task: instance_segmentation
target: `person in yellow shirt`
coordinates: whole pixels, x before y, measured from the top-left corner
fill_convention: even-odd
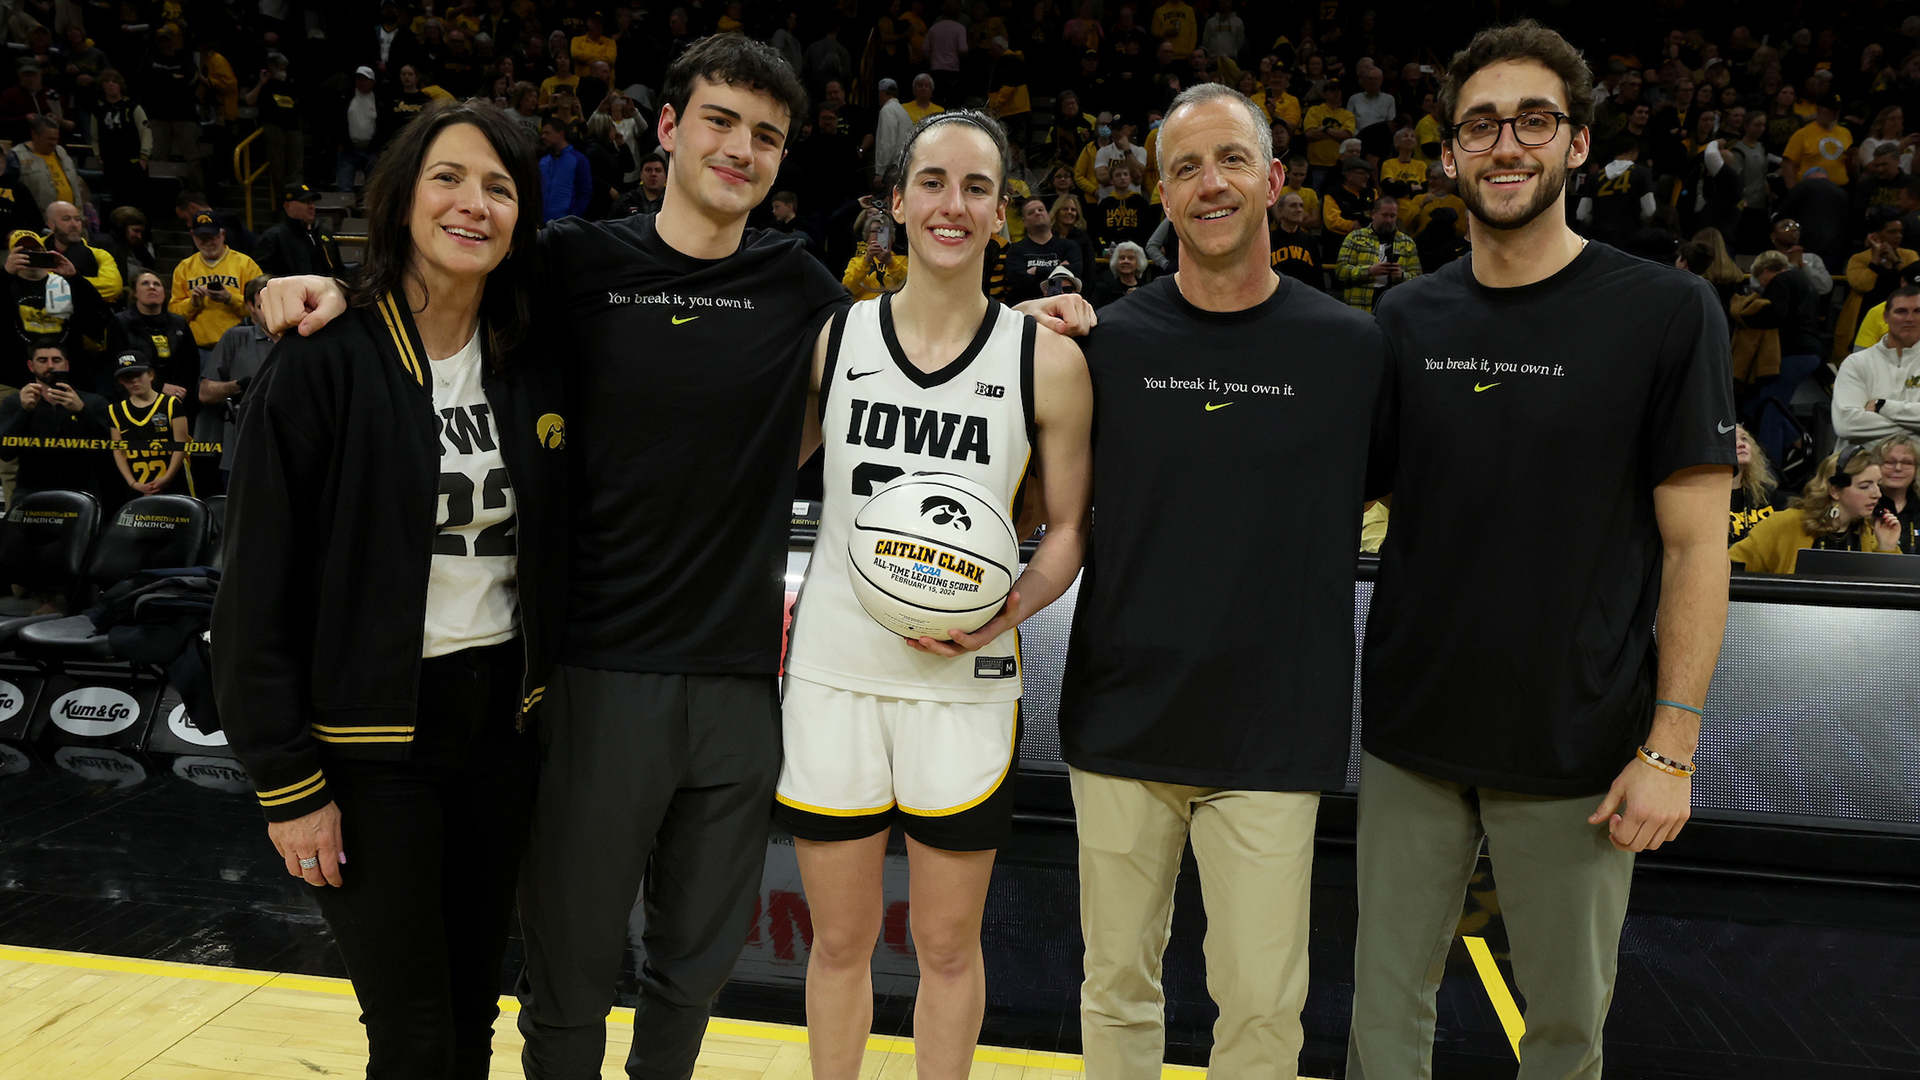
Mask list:
[[[924,0],[910,0],[908,8],[900,18],[907,31],[906,51],[909,64],[916,68],[924,63],[926,57],[925,44],[928,28],[923,11]]]
[[[1891,512],[1877,508],[1881,497],[1879,461],[1870,450],[1856,449],[1825,459],[1801,497],[1794,500],[1787,509],[1768,516],[1728,550],[1729,559],[1754,573],[1793,574],[1799,553],[1811,548],[1873,552],[1898,553],[1902,526]]]
[[[1300,134],[1306,141],[1310,173],[1308,184],[1318,190],[1324,187],[1326,178],[1334,171],[1339,161],[1339,149],[1344,140],[1354,137],[1357,126],[1356,117],[1342,105],[1342,89],[1337,80],[1328,79],[1322,86],[1322,103],[1312,106],[1302,118]]]
[[[918,125],[928,116],[944,112],[945,108],[931,101],[935,83],[929,73],[920,73],[912,81],[913,99],[903,102],[903,107],[914,124]]]
[[[1920,252],[1906,247],[1902,220],[1890,209],[1876,209],[1868,212],[1869,232],[1867,236],[1868,248],[1850,257],[1845,276],[1850,291],[1834,321],[1834,338],[1830,359],[1837,364],[1853,351],[1850,343],[1856,340],[1863,311],[1884,305],[1885,298],[1906,279],[1910,267],[1920,262]]]
[[[1319,194],[1306,184],[1308,166],[1305,158],[1296,154],[1285,163],[1285,174],[1282,197],[1290,193],[1300,195],[1306,215],[1306,222],[1309,229],[1316,228],[1322,220],[1321,200]]]
[[[1099,151],[1112,143],[1112,116],[1107,113],[1102,113],[1096,118],[1095,139],[1083,148],[1074,166],[1075,183],[1081,189],[1083,201],[1094,202],[1102,185],[1098,175],[1096,162]]]
[[[1782,154],[1781,178],[1790,187],[1797,183],[1807,170],[1817,167],[1824,169],[1829,179],[1843,187],[1849,183],[1848,160],[1854,137],[1847,128],[1838,124],[1841,102],[1839,96],[1831,94],[1818,101],[1814,120],[1794,133]]]
[[[1031,104],[1024,53],[1010,48],[1006,39],[996,38],[989,42],[989,51],[992,58],[989,95],[987,101],[988,111],[1006,127],[1010,137],[1023,141]]]
[[[1413,128],[1403,128],[1395,133],[1393,140],[1396,156],[1380,163],[1380,183],[1382,191],[1403,199],[1426,192],[1428,165],[1417,157],[1417,137]]]
[[[843,275],[843,283],[854,302],[870,299],[886,293],[896,292],[905,284],[908,270],[908,256],[891,252],[891,230],[884,214],[876,210],[863,213],[860,225],[865,241],[864,248],[851,259]]]
[[[201,92],[205,100],[215,104],[220,119],[227,124],[237,120],[239,103],[239,82],[231,64],[217,49],[211,39],[198,43],[201,71],[205,81]]]
[[[617,72],[618,42],[604,35],[604,25],[602,17],[597,11],[587,16],[587,34],[571,39],[569,54],[574,70],[590,70],[593,61],[604,60],[609,66],[610,72]],[[620,85],[609,78],[608,87]]]
[[[1458,236],[1464,239],[1468,230],[1466,205],[1457,194],[1455,181],[1445,173],[1444,166],[1436,162],[1427,168],[1427,188],[1424,193],[1402,203],[1403,224],[1405,231],[1417,238],[1423,232],[1435,212],[1441,209],[1451,209],[1455,214],[1454,227]]]
[[[444,16],[444,23],[450,29],[456,28],[462,30],[470,37],[481,32],[481,20],[473,0],[462,0],[455,8]]]
[[[89,244],[87,223],[82,211],[72,203],[56,201],[47,206],[44,217],[49,232],[44,242],[48,249],[66,255],[94,287],[104,301],[117,306],[125,291],[123,277],[117,262],[111,254]]]
[[[1155,38],[1172,42],[1178,55],[1185,56],[1191,53],[1197,43],[1198,25],[1194,8],[1182,0],[1167,0],[1155,10],[1150,28],[1150,34]]]
[[[1288,92],[1292,75],[1284,65],[1276,64],[1267,72],[1265,88],[1251,98],[1266,114],[1270,121],[1285,121],[1293,132],[1299,132],[1302,120],[1302,113],[1300,101]]]
[[[179,261],[174,268],[169,310],[186,318],[199,348],[210,351],[227,329],[240,324],[249,313],[242,294],[247,282],[263,273],[250,257],[227,247],[225,233],[208,211],[195,214],[190,228],[198,253]]]
[[[1430,90],[1422,96],[1421,104],[1422,114],[1414,129],[1417,141],[1417,155],[1428,164],[1437,164],[1440,160],[1445,125],[1440,117],[1437,95]]]
[[[556,53],[553,58],[556,73],[541,82],[539,100],[541,108],[545,109],[551,105],[555,92],[562,91],[574,96],[578,91],[579,78],[574,72],[570,56],[565,53]]]

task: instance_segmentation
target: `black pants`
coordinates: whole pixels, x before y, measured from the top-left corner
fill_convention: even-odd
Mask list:
[[[423,661],[415,742],[406,761],[327,760],[326,773],[342,815],[343,887],[322,887],[315,892],[347,965],[369,1040],[368,1080],[483,1080],[487,1076],[515,883],[531,812],[537,765],[533,737],[515,731],[523,660],[518,640]]]
[[[713,1000],[723,987],[746,942],[761,878],[782,751],[778,686],[773,676],[697,676],[624,673],[562,666],[550,681],[541,721],[543,772],[519,903],[529,962],[520,989],[524,1071],[529,1080],[597,1080],[605,1053],[605,1017],[613,1004],[637,894],[644,909],[639,989],[628,1075],[639,1080],[684,1080],[692,1075]]]

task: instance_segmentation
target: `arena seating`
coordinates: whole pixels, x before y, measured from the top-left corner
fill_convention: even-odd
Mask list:
[[[82,492],[48,491],[23,496],[0,526],[0,577],[37,590],[65,590],[69,611],[83,610],[114,585],[139,572],[204,566],[217,552],[214,524],[220,513],[193,497],[163,494],[135,497],[104,522],[97,499]],[[86,614],[28,615],[0,622],[0,678],[18,690],[24,705],[0,723],[0,737],[69,745],[139,749],[146,745],[161,713],[178,706],[160,666],[125,659]]]

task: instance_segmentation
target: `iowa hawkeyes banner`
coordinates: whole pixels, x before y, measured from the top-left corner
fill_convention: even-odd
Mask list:
[[[45,438],[30,436],[0,437],[0,448],[19,448],[92,451],[103,450],[126,451],[131,444],[123,440],[64,438]],[[142,443],[135,449],[168,452],[183,450],[190,454],[220,454],[223,444],[202,442],[156,441],[151,443]]]

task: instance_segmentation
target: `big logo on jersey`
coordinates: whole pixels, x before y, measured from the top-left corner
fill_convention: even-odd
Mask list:
[[[978,416],[944,413],[908,406],[854,399],[851,404],[846,443],[881,449],[901,448],[905,453],[954,460],[972,459],[983,465],[991,463],[987,418]]]

